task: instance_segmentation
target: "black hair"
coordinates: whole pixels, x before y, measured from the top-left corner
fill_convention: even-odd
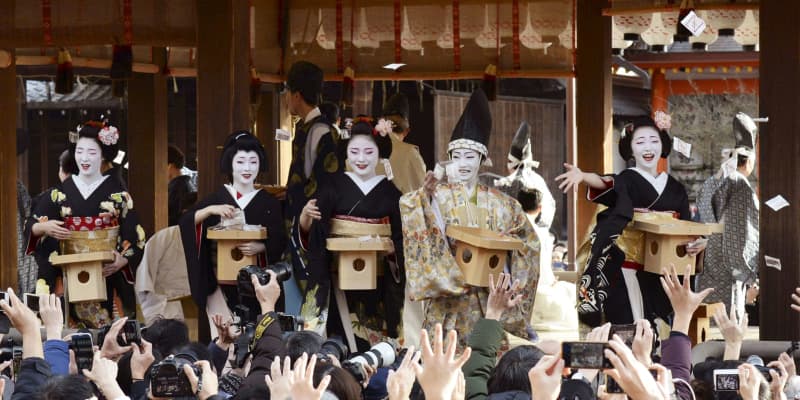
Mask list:
[[[337,367],[331,364],[326,364],[316,363],[313,378],[314,386],[318,386],[322,379],[327,375],[331,375],[330,383],[326,390],[334,394],[340,400],[362,400],[362,389],[351,373],[340,367]]]
[[[535,189],[527,190],[521,187],[516,198],[522,207],[523,211],[527,212],[536,210],[541,205],[542,193],[538,190]]]
[[[142,332],[142,337],[153,345],[154,352],[158,352],[161,355],[168,355],[173,353],[181,347],[189,343],[189,334],[187,325],[182,321],[174,319],[160,319],[149,326],[146,330]]]
[[[88,138],[94,140],[98,145],[101,150],[103,161],[108,162],[113,162],[118,152],[118,140],[117,143],[107,145],[102,142],[98,136],[106,125],[105,122],[90,120],[83,124],[78,131],[78,138]],[[70,150],[74,157],[74,155],[77,143],[71,143]]]
[[[340,109],[335,103],[331,102],[322,102],[318,107],[323,117],[331,124],[336,124],[337,120],[340,116]]]
[[[43,386],[38,389],[38,393],[35,397],[42,400],[84,400],[95,396],[94,390],[92,385],[85,377],[78,375],[54,375],[46,380]]]
[[[271,400],[271,394],[265,384],[249,384],[245,383],[240,386],[240,388],[232,398],[234,400]],[[263,379],[260,380],[263,382]]]
[[[312,106],[318,105],[324,82],[324,74],[321,68],[314,64],[307,61],[297,61],[291,66],[287,76],[286,86],[290,93],[299,92],[305,103]]]
[[[290,357],[292,364],[304,353],[311,354],[317,354],[321,349],[324,339],[321,335],[313,331],[298,331],[290,334],[284,341],[285,354]]]
[[[661,158],[665,158],[669,156],[672,146],[672,139],[669,134],[665,129],[660,129],[655,123],[653,119],[648,116],[636,116],[623,126],[622,136],[618,144],[618,150],[621,157],[626,161],[633,159],[632,148],[632,141],[635,131],[641,128],[650,127],[656,130],[659,134],[662,145],[662,149]]]
[[[232,164],[234,156],[240,151],[248,152],[253,151],[259,156],[259,172],[263,172],[267,171],[267,163],[265,150],[258,138],[248,131],[243,130],[233,132],[226,140],[220,161],[220,171],[232,181]]]
[[[179,348],[174,354],[182,354],[189,355],[197,361],[204,360],[209,361],[211,360],[211,356],[207,346],[199,342],[191,342]]]
[[[379,152],[379,158],[386,159],[390,157],[392,150],[392,146],[391,139],[388,134],[384,136],[375,131],[373,120],[370,118],[361,115],[355,118],[349,132],[350,138],[339,141],[339,154],[343,159],[347,159],[347,147],[350,140],[357,135],[369,136],[375,143]]]
[[[741,168],[741,167],[745,166],[750,158],[747,155],[737,154],[737,167]]]
[[[535,366],[544,355],[543,351],[537,347],[532,345],[523,345],[510,350],[500,358],[487,383],[488,394],[512,391],[521,391],[530,394],[530,381],[527,373]]]
[[[59,166],[63,172],[75,175],[79,173],[78,167],[74,157],[74,153],[68,149],[63,151],[59,157]]]
[[[178,169],[184,168],[185,163],[185,158],[184,154],[178,147],[171,143],[168,147],[168,164],[172,164]]]

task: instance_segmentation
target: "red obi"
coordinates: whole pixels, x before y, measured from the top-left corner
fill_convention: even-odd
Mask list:
[[[71,231],[90,231],[106,229],[118,226],[118,222],[117,218],[110,216],[89,216],[79,217],[67,217],[64,221],[64,227]]]

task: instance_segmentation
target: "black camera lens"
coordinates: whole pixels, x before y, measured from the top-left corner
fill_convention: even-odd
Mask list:
[[[287,263],[280,262],[265,268],[254,265],[249,265],[240,269],[237,278],[237,287],[240,295],[246,297],[255,297],[255,291],[251,279],[251,275],[255,275],[258,279],[261,285],[265,285],[269,282],[270,276],[267,272],[267,270],[275,271],[276,279],[279,283],[290,279],[292,275],[291,266]]]
[[[152,365],[150,369],[151,379],[151,390],[154,396],[168,398],[193,396],[194,394],[187,376],[184,372],[184,365],[189,365],[192,369],[195,375],[199,377],[201,373],[200,369],[193,364],[197,359],[193,354],[181,353],[173,356],[171,355],[160,362]]]
[[[319,352],[320,355],[327,356],[331,356],[335,357],[339,360],[345,360],[349,355],[349,350],[347,346],[340,337],[331,337],[323,343]]]

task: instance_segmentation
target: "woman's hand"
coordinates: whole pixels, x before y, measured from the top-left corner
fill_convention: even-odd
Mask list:
[[[652,353],[653,338],[654,334],[649,321],[645,319],[641,319],[636,321],[635,333],[632,345],[632,352],[637,360],[647,367],[652,365],[651,353]]]
[[[554,356],[544,355],[534,367],[528,373],[530,384],[532,400],[556,400],[560,392],[562,378],[561,375],[565,363],[560,354]]]
[[[505,311],[514,307],[522,300],[522,295],[518,294],[519,286],[519,280],[514,280],[512,285],[512,279],[511,274],[499,273],[496,283],[492,274],[490,274],[490,284],[489,288],[490,292],[487,301],[485,317],[487,319],[499,320],[502,315]]]
[[[563,193],[567,193],[570,191],[577,191],[578,187],[584,180],[584,174],[582,170],[576,166],[564,162],[564,166],[566,170],[563,174],[559,175],[554,179],[557,181],[561,181],[559,184],[559,189],[563,191]]]
[[[117,340],[120,333],[127,321],[129,317],[123,317],[113,322],[105,337],[102,345],[101,356],[112,360],[116,360],[129,351],[133,348],[130,346],[120,346]]]
[[[246,256],[253,256],[265,252],[266,248],[263,242],[255,241],[250,241],[252,242],[247,242],[237,245],[237,248]]]
[[[201,223],[205,220],[212,215],[216,215],[227,219],[233,218],[236,209],[234,206],[226,204],[220,204],[216,205],[211,205],[199,210],[195,212],[195,224]]]
[[[64,324],[64,314],[61,308],[61,303],[59,297],[54,294],[44,295],[39,296],[39,315],[45,328],[46,336],[46,340],[61,340],[61,337]]]
[[[447,339],[448,343],[445,350],[442,329],[442,324],[435,324],[432,347],[430,342],[428,332],[423,329],[421,335],[422,365],[414,364],[416,375],[427,400],[451,400],[457,384],[458,373],[463,365],[467,362],[471,354],[471,350],[468,346],[460,357],[455,357],[457,338],[456,332],[452,329],[448,334]]]
[[[32,225],[32,230],[33,234],[38,237],[45,235],[52,237],[58,240],[63,240],[71,238],[71,231],[63,227],[64,222],[59,220],[49,220],[44,222],[38,222]]]
[[[107,263],[103,265],[103,276],[104,278],[112,275],[127,265],[128,265],[128,259],[115,250],[114,249],[114,254],[115,260],[111,263]]]
[[[697,255],[706,249],[708,240],[709,239],[701,237],[685,244],[686,250],[687,255],[691,256],[695,256]]]
[[[418,365],[421,355],[420,351],[416,351],[412,345],[408,349],[399,367],[395,370],[390,370],[388,374],[386,387],[389,395],[389,400],[409,400],[412,389],[416,378],[415,375],[414,365]]]
[[[429,198],[433,196],[436,187],[438,183],[438,180],[435,176],[433,171],[428,171],[425,176],[423,184],[423,190]]]
[[[300,215],[299,219],[299,223],[300,227],[303,232],[308,232],[313,221],[321,219],[321,213],[317,205],[317,199],[310,199],[303,208]]]
[[[239,334],[235,332],[231,329],[231,325],[232,321],[228,321],[224,320],[222,315],[216,314],[212,316],[212,321],[216,328],[218,333],[217,346],[224,350],[228,349],[230,345],[234,343]]]

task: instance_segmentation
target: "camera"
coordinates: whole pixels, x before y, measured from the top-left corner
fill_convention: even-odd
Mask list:
[[[12,361],[12,366],[2,371],[1,374],[9,378],[18,377],[19,368],[22,358],[22,346],[15,344],[12,338],[4,338],[0,344],[0,363],[8,361]]]
[[[171,355],[150,367],[151,385],[151,392],[154,397],[164,398],[185,397],[193,397],[195,394],[192,389],[191,384],[183,369],[183,365],[189,365],[197,377],[201,376],[201,370],[193,364],[197,361],[196,356],[185,353],[180,353],[175,355]]]
[[[318,359],[329,359],[330,356],[332,356],[339,360],[346,360],[349,356],[349,350],[347,346],[340,337],[336,336],[334,337],[329,337],[322,345],[320,350],[318,354]]]
[[[739,391],[739,373],[737,369],[719,369],[714,371],[713,375],[714,381],[714,391]]]
[[[240,331],[240,336],[234,341],[234,358],[231,362],[234,368],[243,368],[250,353],[250,345],[255,336],[255,321],[251,319],[249,307],[240,304],[234,307],[233,312],[233,325],[238,327]]]
[[[381,342],[376,344],[366,352],[356,355],[342,363],[342,368],[348,371],[355,377],[358,382],[363,383],[368,379],[364,367],[368,365],[375,369],[388,366],[394,363],[396,356],[396,351],[393,345],[387,342]]]
[[[23,298],[24,304],[35,313],[38,314],[39,312],[39,296],[35,294],[28,293],[24,293]]]
[[[601,342],[562,342],[562,353],[566,368],[571,368],[600,369],[609,369],[614,368],[604,354],[604,349],[609,348],[607,343]]]
[[[140,325],[138,321],[129,319],[124,325],[117,336],[117,343],[121,346],[129,346],[133,343],[141,345]],[[110,325],[103,326],[98,334],[98,342],[101,348],[108,333],[111,327]]]
[[[245,297],[255,297],[255,290],[251,280],[251,275],[257,275],[260,285],[265,285],[269,282],[270,276],[266,270],[271,270],[276,273],[276,278],[279,283],[290,279],[292,275],[291,266],[287,263],[279,262],[266,268],[255,265],[249,265],[240,269],[237,278],[237,286],[240,296]]]
[[[94,353],[92,337],[91,333],[81,332],[72,334],[69,349],[73,350],[78,370],[82,374],[83,369],[91,370],[93,363]]]
[[[635,336],[636,328],[636,324],[612,324],[609,331],[609,335],[608,339],[611,340],[615,334],[619,336],[628,347],[632,346]]]

